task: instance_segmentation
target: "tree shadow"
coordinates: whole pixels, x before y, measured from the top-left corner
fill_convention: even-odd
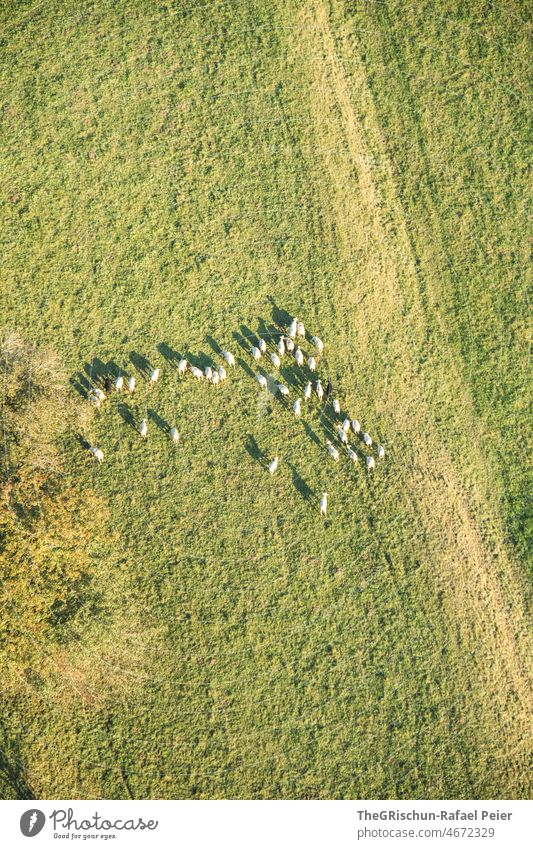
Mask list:
[[[154,423],[164,434],[169,435],[171,428],[167,421],[163,418],[153,409],[149,408],[148,411],[148,418],[154,422]]]
[[[131,351],[129,357],[130,361],[136,370],[146,377],[149,377],[153,369],[152,365],[148,359],[142,355],[134,351]]]
[[[301,476],[298,472],[295,466],[291,463],[287,461],[287,466],[291,472],[293,485],[301,496],[307,503],[312,504],[316,503],[316,496],[313,490]]]
[[[123,403],[119,403],[117,406],[117,411],[127,426],[131,426],[135,430],[137,430],[134,417],[130,409],[127,405]]]

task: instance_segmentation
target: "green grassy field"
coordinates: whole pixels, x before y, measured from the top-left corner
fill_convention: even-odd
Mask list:
[[[69,371],[73,396],[106,367],[138,375],[137,393],[111,397],[84,432],[64,437],[69,474],[108,500],[111,521],[95,541],[93,589],[52,645],[43,645],[39,674],[4,676],[0,747],[0,789],[4,797],[512,798],[530,795],[531,707],[527,502],[527,227],[529,137],[527,113],[530,21],[525,3],[426,3],[257,0],[253,2],[13,2],[0,4],[1,186],[1,323],[36,343],[53,342]],[[315,401],[297,423],[288,408],[258,389],[242,341],[297,313],[327,344],[320,372],[331,376],[344,407],[387,447],[387,459],[372,478],[343,459],[336,467],[323,449],[331,425]],[[238,365],[219,389],[177,378],[175,356],[220,363],[219,346],[234,350]],[[162,368],[161,381],[150,391],[138,368],[145,361]],[[105,464],[91,462],[81,440],[102,446]],[[150,438],[142,443],[134,427],[144,415],[150,418]],[[271,479],[261,462],[279,452],[279,472]],[[183,438],[176,450],[164,430],[175,422]],[[329,491],[328,520],[318,516],[322,490]],[[297,375],[285,364],[281,373],[293,386]]]

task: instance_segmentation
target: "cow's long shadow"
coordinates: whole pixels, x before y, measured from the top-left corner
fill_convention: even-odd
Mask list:
[[[201,369],[202,371],[208,366],[214,367],[215,365],[212,355],[203,351],[194,354],[189,351],[187,357],[188,361],[191,365]]]
[[[136,370],[146,377],[149,377],[153,370],[153,366],[149,360],[144,356],[135,351],[131,351],[129,357],[130,361]]]
[[[156,411],[149,407],[148,412],[148,418],[153,421],[158,428],[165,434],[168,435],[170,432],[171,427],[167,421],[159,415]]]
[[[5,799],[12,798],[21,799],[36,799],[35,793],[25,775],[21,751],[15,739],[9,739],[3,725],[0,729],[0,798]],[[37,683],[40,679],[37,673],[32,674],[31,670],[25,673],[28,683]]]
[[[134,417],[129,407],[123,403],[119,403],[117,406],[117,410],[119,414],[125,423],[126,424],[136,430],[137,428]]]
[[[173,349],[164,342],[161,342],[156,345],[158,351],[163,357],[173,368],[177,368],[177,366],[180,360],[183,359],[183,355],[179,352]]]
[[[258,317],[257,321],[258,329],[258,335],[263,338],[268,342],[277,342],[278,340],[272,338],[279,336],[283,332],[283,328],[278,327],[273,323],[268,323],[263,317]]]
[[[322,448],[323,444],[321,440],[317,434],[313,429],[309,423],[305,421],[302,421],[307,436],[320,447]]]
[[[86,399],[89,392],[91,388],[90,382],[86,376],[83,372],[78,372],[68,380],[69,382],[74,389],[79,393],[82,398]]]
[[[251,366],[241,357],[237,356],[236,358],[236,362],[251,378],[256,379],[256,374],[253,370]]]
[[[84,364],[83,369],[89,380],[92,385],[102,385],[109,373],[108,364],[104,363],[100,358],[94,357],[90,362]]]
[[[268,468],[268,460],[259,447],[255,439],[252,434],[247,434],[247,439],[245,445],[246,450],[250,455],[254,461],[258,462],[264,468]]]
[[[75,440],[84,452],[88,451],[91,446],[88,440],[85,439],[81,434],[77,433],[76,433],[74,437]]]
[[[215,355],[220,356],[223,350],[214,338],[210,335],[206,335],[205,338],[206,343],[210,346],[212,350]]]

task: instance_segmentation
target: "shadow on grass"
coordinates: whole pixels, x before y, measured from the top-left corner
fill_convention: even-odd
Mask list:
[[[263,468],[268,468],[269,461],[261,450],[252,434],[247,434],[245,446],[246,450],[254,461],[258,462]]]
[[[272,320],[277,327],[281,330],[284,330],[290,323],[293,317],[284,309],[280,308],[272,296],[269,296],[267,299],[272,309]]]
[[[99,357],[94,357],[89,363],[85,363],[83,368],[92,386],[103,385],[105,379],[109,374],[109,369],[108,364],[104,363]]]
[[[134,417],[129,407],[123,403],[119,403],[117,406],[117,410],[119,414],[125,423],[126,424],[131,427],[135,430],[137,430]]]
[[[17,743],[9,738],[4,728],[0,726],[0,798],[5,799],[11,798],[32,800],[36,798],[34,791],[25,776],[21,752]],[[25,674],[28,681],[32,683],[31,670]]]
[[[82,451],[87,452],[91,446],[90,442],[81,435],[82,434],[77,433],[74,437],[75,441],[82,450]]]
[[[307,436],[317,445],[322,448],[323,444],[321,440],[314,429],[310,426],[308,422],[302,421]]]
[[[183,355],[177,351],[171,348],[166,344],[166,343],[162,342],[157,344],[157,349],[163,357],[173,368],[177,368],[179,362],[183,357]]]
[[[129,357],[130,361],[136,370],[144,376],[148,378],[153,370],[153,367],[151,363],[147,358],[135,351],[131,351]]]
[[[86,376],[83,372],[78,372],[69,379],[69,383],[74,389],[82,398],[87,399],[88,394],[91,388],[91,384]]]
[[[277,337],[281,334],[282,328],[280,328],[273,323],[265,321],[263,317],[258,317],[257,321],[258,329],[258,335],[274,346],[279,341]]]

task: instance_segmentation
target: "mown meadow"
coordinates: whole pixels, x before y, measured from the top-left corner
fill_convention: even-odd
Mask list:
[[[53,345],[63,365],[70,403],[83,410],[75,427],[70,416],[60,439],[65,479],[106,506],[90,541],[87,580],[23,668],[6,650],[0,730],[0,791],[5,798],[520,798],[530,795],[531,714],[530,565],[528,558],[528,202],[530,11],[524,3],[301,0],[121,2],[4,2],[0,9],[1,327],[18,330],[33,346]],[[331,377],[342,404],[387,450],[373,477],[344,459],[335,466],[323,447],[332,425],[315,400],[299,420],[254,381],[247,343],[259,332],[267,337],[295,314],[327,344],[319,372]],[[228,346],[238,360],[223,387],[178,378],[177,357],[215,364]],[[99,412],[86,414],[88,383],[118,371],[137,376],[137,392],[111,396]],[[87,454],[87,443],[102,446],[106,461],[100,466]],[[152,390],[145,379],[148,366],[160,366],[162,378]],[[328,519],[321,519],[317,504],[324,489],[329,493]],[[284,361],[281,375],[294,388],[299,375]],[[264,462],[279,453],[280,469],[271,479]],[[135,427],[145,416],[150,436],[142,442]],[[173,447],[167,428],[178,425],[182,442]]]

